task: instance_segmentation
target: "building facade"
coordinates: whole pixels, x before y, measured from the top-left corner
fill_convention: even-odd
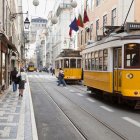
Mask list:
[[[21,38],[22,34],[21,34],[22,32],[21,27],[23,27],[23,19],[22,15],[18,15],[17,13],[21,11],[18,11],[22,9],[22,7],[21,0],[12,0],[14,1],[6,0],[1,0],[0,3],[0,90],[2,90],[8,88],[9,84],[9,80],[10,72],[14,66],[19,67],[20,63],[18,60],[20,60],[20,51],[22,43],[23,42]]]

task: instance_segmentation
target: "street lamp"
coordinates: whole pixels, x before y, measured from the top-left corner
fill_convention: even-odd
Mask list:
[[[29,29],[29,27],[30,23],[28,18],[27,16],[24,22],[25,29]]]
[[[26,14],[28,14],[28,10],[26,13],[21,12],[17,13],[12,13],[10,14],[10,18],[11,20],[15,19],[17,15]],[[27,16],[24,22],[25,29],[29,29],[29,27],[30,23],[28,18]]]
[[[39,1],[37,0],[33,0],[33,4],[34,6],[38,6],[39,5]]]

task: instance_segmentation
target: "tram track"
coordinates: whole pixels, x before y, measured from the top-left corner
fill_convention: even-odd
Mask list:
[[[47,95],[50,97],[53,102],[57,107],[60,111],[61,109],[61,111],[63,114],[71,124],[75,129],[81,136],[83,139],[84,140],[88,140],[87,136],[86,136],[76,124],[65,112],[61,107],[60,108],[58,104],[50,94],[43,85],[44,84],[39,84],[44,87],[44,91],[48,93]]]
[[[97,121],[105,127],[116,135],[121,139],[124,140],[128,140],[128,138],[127,138],[119,132],[117,131],[109,125],[98,118],[93,114],[88,111],[81,106],[76,103],[69,98],[65,95],[63,95],[65,94],[57,89],[58,88],[53,87],[53,91],[54,90],[60,94],[62,94],[60,95],[67,99],[70,103],[74,104],[77,108],[83,111],[91,117]],[[71,123],[81,135],[83,138],[83,139],[88,140],[88,136],[82,131],[76,123],[76,122],[73,121],[68,115],[62,107],[60,107],[60,106],[54,98],[46,87],[41,83],[40,86],[42,86],[44,90],[47,94],[57,106],[63,113]]]

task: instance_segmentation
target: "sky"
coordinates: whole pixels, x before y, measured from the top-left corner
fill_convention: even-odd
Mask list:
[[[26,13],[28,11],[29,14],[28,15],[29,20],[31,21],[32,18],[41,17],[47,19],[47,17],[50,10],[51,12],[52,8],[53,10],[54,4],[57,0],[37,0],[39,1],[39,5],[38,6],[34,6],[33,3],[34,0],[22,0],[23,12],[24,13]],[[30,44],[29,55],[30,56],[34,54],[35,44]],[[76,12],[78,9],[82,9],[80,8],[81,6],[81,1],[84,1],[82,0],[76,0],[78,4],[77,8],[75,8],[75,12],[78,13]],[[24,15],[24,17],[25,19],[27,15]]]
[[[28,11],[30,19],[31,18],[38,17],[47,18],[48,12],[52,9],[53,5],[53,4],[55,0],[39,0],[39,5],[38,6],[34,6],[33,3],[34,0],[22,0],[23,8],[23,12],[27,12]]]
[[[34,6],[33,4],[33,0],[22,0],[23,12],[24,13],[26,13],[28,11],[29,14],[28,15],[29,20],[31,21],[32,18],[41,17],[47,19],[48,14],[51,9],[52,11],[53,3],[55,0],[39,0],[39,4],[38,6]],[[34,55],[35,46],[35,42],[34,44],[30,44],[30,45],[27,57],[32,57],[32,55]],[[27,15],[24,15],[24,17],[25,19]]]

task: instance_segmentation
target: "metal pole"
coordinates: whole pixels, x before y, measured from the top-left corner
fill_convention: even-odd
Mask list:
[[[127,13],[126,17],[122,26],[124,27],[125,24],[128,17],[130,11],[133,3],[135,1],[133,0],[132,0],[131,4]]]

